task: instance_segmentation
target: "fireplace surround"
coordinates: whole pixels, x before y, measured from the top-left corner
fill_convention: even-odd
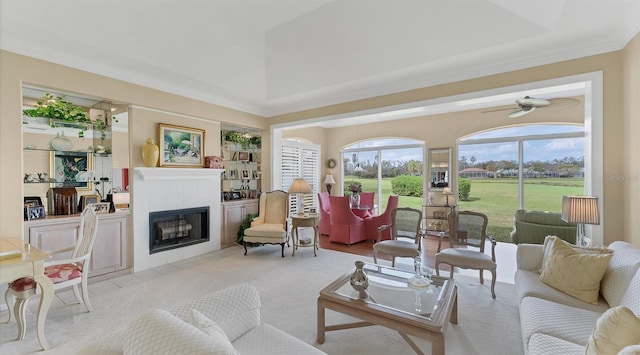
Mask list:
[[[209,206],[175,210],[159,211],[149,213],[149,250],[150,254],[200,243],[205,242],[209,240]]]

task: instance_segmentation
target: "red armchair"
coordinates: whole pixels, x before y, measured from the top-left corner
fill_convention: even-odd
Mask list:
[[[375,202],[374,200],[375,196],[375,192],[361,192],[360,195],[360,206],[371,206],[371,207],[363,218],[371,217],[374,215],[375,211]]]
[[[318,194],[319,208],[319,235],[330,235],[330,227],[331,223],[330,218],[330,209],[329,192],[322,192]]]
[[[365,236],[367,240],[377,241],[378,236],[377,228],[383,225],[390,225],[392,222],[392,218],[391,213],[394,209],[398,207],[398,195],[389,196],[388,202],[384,213],[382,214],[365,219],[364,226],[365,224]],[[387,240],[391,238],[391,234],[389,228],[383,232],[382,237],[383,240]]]
[[[350,207],[350,197],[333,196],[329,196],[331,213],[330,214],[330,221],[331,221],[329,238],[331,242],[335,242],[350,245],[365,240],[364,227],[364,220],[353,213]]]

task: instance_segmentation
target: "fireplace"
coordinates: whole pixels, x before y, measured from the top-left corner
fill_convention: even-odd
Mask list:
[[[149,212],[149,253],[152,254],[159,252],[205,242],[209,241],[209,206],[201,207],[172,210],[153,212]]]

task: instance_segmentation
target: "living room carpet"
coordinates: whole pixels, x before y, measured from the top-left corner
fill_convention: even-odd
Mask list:
[[[285,258],[280,257],[280,247],[265,246],[250,249],[246,257],[241,247],[232,247],[169,265],[114,279],[121,287],[113,287],[110,280],[89,285],[94,312],[88,313],[82,304],[54,302],[47,318],[45,332],[52,349],[40,354],[91,354],[108,353],[109,341],[117,338],[125,326],[141,314],[152,308],[171,309],[187,300],[233,285],[246,282],[254,284],[260,292],[262,303],[262,320],[330,354],[410,354],[414,352],[395,331],[378,326],[327,332],[325,344],[316,344],[316,300],[320,290],[343,274],[353,269],[356,259],[372,263],[372,258],[322,249],[315,258],[311,248],[300,248],[292,258],[288,247]],[[458,325],[449,324],[446,334],[446,354],[523,354],[519,318],[514,285],[498,281],[496,287],[497,299],[491,299],[489,284],[480,285],[476,276],[455,275],[458,286]],[[14,341],[17,331],[15,322],[0,325],[0,353],[4,355],[33,353],[41,351],[36,337],[35,312],[38,299],[34,298],[30,302],[27,318],[27,334],[23,341]],[[329,310],[326,317],[329,325],[353,319]],[[426,354],[430,354],[430,342],[413,338]],[[6,310],[0,316],[6,320]]]

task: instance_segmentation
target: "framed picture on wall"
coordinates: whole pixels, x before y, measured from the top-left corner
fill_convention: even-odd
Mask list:
[[[172,167],[204,167],[204,159],[205,131],[200,129],[179,126],[166,124],[159,124],[159,141],[160,153],[159,166]]]
[[[238,161],[249,161],[250,156],[249,153],[250,152],[240,151],[242,152],[238,152]]]
[[[53,151],[51,154],[51,170],[50,175],[55,181],[55,187],[73,187],[80,191],[88,191],[92,189],[93,181],[93,154],[87,152]]]
[[[85,207],[90,204],[94,204],[100,202],[100,196],[98,195],[81,195],[80,198],[79,209],[83,211]]]

